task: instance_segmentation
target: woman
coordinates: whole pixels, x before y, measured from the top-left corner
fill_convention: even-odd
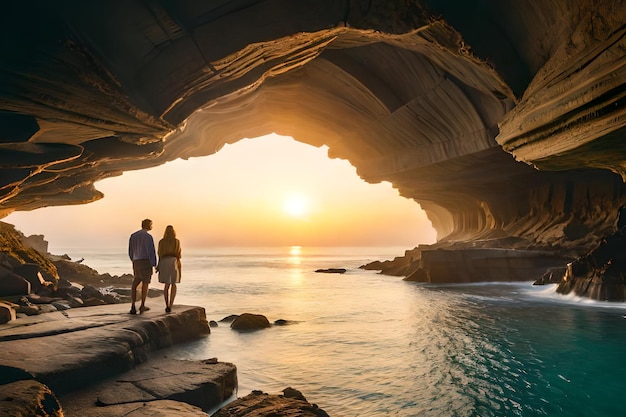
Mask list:
[[[164,296],[166,307],[165,312],[170,313],[176,294],[176,284],[180,282],[181,274],[181,247],[180,242],[177,238],[173,226],[168,225],[165,230],[163,238],[158,242],[158,254],[159,260],[157,268],[159,275],[159,282],[165,284],[164,291]]]

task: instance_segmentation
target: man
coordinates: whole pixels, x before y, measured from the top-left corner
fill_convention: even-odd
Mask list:
[[[153,267],[156,267],[157,261],[155,247],[153,237],[147,232],[153,228],[151,219],[144,219],[141,225],[142,229],[130,235],[128,253],[133,265],[134,278],[131,289],[131,307],[130,314],[137,314],[135,303],[137,296],[137,287],[142,283],[141,296],[141,304],[139,310],[140,313],[151,309],[145,305],[149,285],[153,271]]]

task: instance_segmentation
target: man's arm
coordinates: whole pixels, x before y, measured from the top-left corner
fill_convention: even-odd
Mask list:
[[[133,260],[133,250],[132,239],[132,235],[130,239],[129,237],[128,250],[128,254],[131,261]]]
[[[155,248],[154,241],[151,235],[149,235],[148,244],[147,242],[148,248],[148,253],[150,261],[153,267],[157,267],[157,260]]]

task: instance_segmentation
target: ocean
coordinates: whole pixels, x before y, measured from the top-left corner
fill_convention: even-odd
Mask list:
[[[532,286],[533,276],[527,282],[436,285],[410,282],[357,268],[371,261],[391,259],[404,253],[403,248],[322,248],[290,247],[282,248],[229,248],[183,249],[183,273],[175,303],[204,306],[208,319],[218,321],[229,315],[245,313],[263,314],[272,322],[283,318],[292,324],[246,333],[233,332],[226,323],[219,323],[206,338],[173,348],[164,353],[179,359],[204,359],[214,357],[237,365],[240,397],[255,389],[275,394],[287,387],[295,388],[333,417],[424,416],[428,417],[473,416],[623,416],[626,411],[626,304],[598,302],[555,294],[555,286]],[[118,275],[132,271],[124,247],[120,251],[68,249],[64,252],[103,273]],[[319,268],[347,268],[346,274],[314,273]],[[150,298],[147,304],[154,309],[165,308],[162,299]],[[154,275],[152,286],[161,288]]]

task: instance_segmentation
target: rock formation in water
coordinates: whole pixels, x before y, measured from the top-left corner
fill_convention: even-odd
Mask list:
[[[272,395],[256,390],[252,392],[244,397],[238,398],[223,407],[214,414],[215,417],[220,417],[287,416],[310,417],[329,417],[329,414],[315,404],[311,404],[301,392],[295,389],[288,387],[282,391],[283,395]]]
[[[103,197],[92,185],[98,180],[177,159],[214,154],[226,143],[275,132],[315,146],[328,145],[329,157],[349,160],[366,182],[388,181],[424,208],[439,236],[435,248],[498,248],[557,251],[559,256],[574,258],[594,248],[602,238],[614,232],[615,214],[626,199],[625,133],[626,129],[626,3],[609,0],[481,0],[476,2],[420,0],[299,0],[206,2],[200,1],[90,2],[56,1],[13,2],[4,6],[1,21],[0,134],[0,215],[47,206],[88,203]]]

